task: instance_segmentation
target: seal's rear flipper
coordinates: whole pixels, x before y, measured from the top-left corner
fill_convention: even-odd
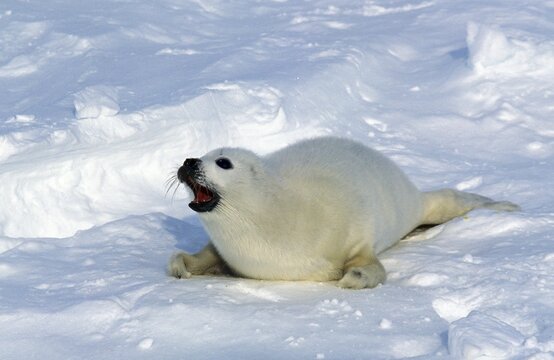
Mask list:
[[[507,201],[491,201],[482,205],[483,208],[500,211],[517,211],[521,210],[520,206],[511,202]]]
[[[423,193],[424,209],[422,224],[440,224],[450,220],[456,217],[461,216],[474,209],[483,208],[500,211],[515,211],[520,210],[519,206],[513,203],[506,201],[495,201],[489,198],[476,194],[450,189],[441,189],[443,190],[432,191]]]

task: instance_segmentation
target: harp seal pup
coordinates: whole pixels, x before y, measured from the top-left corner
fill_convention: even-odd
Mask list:
[[[200,158],[188,158],[178,170],[177,178],[191,190],[194,197],[189,206],[197,212],[210,238],[209,244],[197,254],[177,253],[171,257],[168,267],[169,274],[178,278],[187,278],[192,275],[217,274],[229,269],[232,274],[255,279],[284,280],[337,281],[339,287],[356,289],[371,288],[385,281],[387,273],[376,255],[395,244],[418,225],[442,223],[476,208],[485,208],[508,211],[517,210],[518,206],[509,202],[497,202],[480,195],[449,189],[421,193],[393,162],[380,153],[354,141],[333,137],[324,137],[299,142],[262,157],[248,150],[237,148],[223,148],[214,150]]]

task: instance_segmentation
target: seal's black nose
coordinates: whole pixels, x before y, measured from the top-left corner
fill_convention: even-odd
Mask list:
[[[185,160],[183,164],[184,167],[190,170],[198,170],[198,166],[201,161],[200,159],[194,158],[189,158]]]
[[[178,179],[182,182],[186,182],[187,178],[194,177],[198,174],[199,170],[199,165],[201,162],[201,160],[196,158],[189,158],[184,161],[184,162],[182,166],[178,169],[177,174]]]

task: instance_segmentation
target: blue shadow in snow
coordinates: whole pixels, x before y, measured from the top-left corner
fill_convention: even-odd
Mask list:
[[[209,241],[209,237],[203,228],[199,219],[195,216],[190,216],[182,220],[173,217],[165,216],[162,222],[164,229],[174,236],[177,241],[176,247],[188,253],[195,253],[201,250]]]

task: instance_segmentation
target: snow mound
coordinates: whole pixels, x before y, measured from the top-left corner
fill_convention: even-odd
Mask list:
[[[117,91],[113,88],[105,86],[96,86],[94,87],[88,87],[75,94],[74,107],[75,105],[75,115],[77,119],[83,119],[115,116],[119,113],[120,109],[117,99]]]
[[[467,41],[470,57],[470,62],[474,70],[480,75],[514,77],[522,76],[543,77],[554,77],[554,42],[550,41],[539,42],[532,40],[522,40],[509,37],[498,28],[470,22],[467,28]]]
[[[517,354],[517,348],[524,342],[524,336],[511,326],[500,320],[492,316],[477,311],[473,311],[466,317],[450,324],[448,332],[448,348],[451,355],[458,359],[507,359]]]

